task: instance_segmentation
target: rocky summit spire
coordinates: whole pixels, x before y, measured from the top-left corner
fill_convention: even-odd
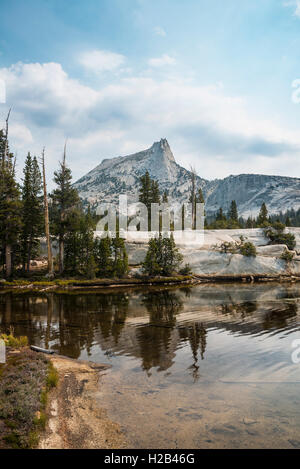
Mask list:
[[[103,160],[101,164],[80,179],[74,186],[78,191],[85,205],[89,204],[94,207],[101,202],[118,203],[119,194],[126,194],[130,202],[137,202],[140,184],[140,178],[148,171],[151,177],[159,183],[161,193],[167,191],[169,201],[179,204],[185,203],[189,200],[191,185],[191,173],[176,162],[167,140],[163,138],[147,149],[134,154]],[[289,207],[300,208],[300,179],[277,176],[251,175],[240,175],[226,178],[222,180],[207,181],[197,176],[196,181],[197,188],[201,187],[204,194],[207,214],[214,213],[221,207],[227,212],[231,203],[234,199],[238,206],[239,213],[245,217],[250,215],[257,216],[263,199],[267,205],[270,213],[278,213]],[[251,187],[251,197],[249,197],[249,187]]]
[[[152,146],[150,150],[150,154],[155,160],[159,161],[159,160],[164,164],[166,164],[171,161],[175,163],[175,159],[168,142],[167,139],[162,138],[159,142],[155,142]]]

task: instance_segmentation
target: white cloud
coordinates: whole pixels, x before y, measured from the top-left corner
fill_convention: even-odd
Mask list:
[[[158,26],[154,28],[154,33],[159,36],[164,37],[168,36],[167,35],[166,31],[162,28],[162,27]]]
[[[118,69],[120,66],[124,64],[125,60],[125,56],[113,52],[102,50],[94,50],[85,52],[79,56],[79,63],[88,70],[96,73],[100,73],[104,72]]]
[[[177,161],[185,167],[194,164],[200,176],[212,179],[242,172],[292,175],[300,173],[300,160],[297,152],[300,147],[300,137],[297,132],[288,131],[269,120],[264,121],[249,113],[246,99],[228,96],[225,89],[219,86],[200,86],[188,81],[168,77],[161,80],[155,77],[133,76],[119,79],[114,83],[103,85],[98,89],[86,86],[68,76],[59,63],[27,64],[19,63],[7,68],[0,69],[0,78],[5,80],[7,88],[7,106],[13,106],[11,118],[11,147],[18,150],[18,170],[20,174],[24,158],[28,151],[39,155],[43,146],[46,146],[48,175],[52,173],[62,155],[64,141],[68,136],[68,157],[76,180],[98,164],[104,158],[132,153],[146,148],[163,136],[168,138]],[[3,124],[7,110],[5,104],[1,118]]]
[[[284,6],[287,7],[294,7],[295,9],[293,15],[299,17],[300,19],[300,0],[291,0],[283,3]]]
[[[292,102],[295,104],[300,104],[300,79],[297,79],[292,82],[292,88],[294,88],[295,89],[292,94]]]
[[[148,59],[150,60],[148,62],[151,67],[162,67],[168,65],[174,65],[176,64],[176,60],[172,57],[166,54],[165,54],[160,57]]]

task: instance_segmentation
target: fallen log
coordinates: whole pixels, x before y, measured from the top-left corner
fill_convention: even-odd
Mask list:
[[[55,354],[54,353],[54,351],[46,349],[41,348],[36,346],[30,346],[31,350],[35,351],[36,352],[43,353],[51,355]]]

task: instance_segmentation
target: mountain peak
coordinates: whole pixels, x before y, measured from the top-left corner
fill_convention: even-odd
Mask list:
[[[191,186],[191,173],[176,163],[167,139],[163,138],[147,149],[137,153],[105,160],[93,170],[83,177],[74,185],[78,190],[81,197],[85,204],[90,204],[94,207],[101,202],[118,203],[119,194],[127,194],[130,202],[137,202],[140,182],[140,178],[148,171],[151,177],[158,181],[161,193],[167,190],[169,201],[181,204],[189,201]],[[296,210],[300,207],[300,179],[276,176],[252,175],[237,175],[221,179],[209,181],[196,177],[196,186],[202,188],[206,203],[206,214],[214,213],[221,207],[225,210],[229,209],[232,200],[236,201],[240,215],[247,216],[257,216],[263,200],[267,204],[269,213],[278,213],[292,207]]]
[[[175,162],[175,159],[170,147],[170,146],[166,138],[162,138],[159,142],[155,142],[150,149],[151,150],[151,154],[153,154],[159,159],[163,158],[166,161],[170,161]]]

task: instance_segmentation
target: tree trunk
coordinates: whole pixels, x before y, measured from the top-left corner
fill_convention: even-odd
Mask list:
[[[31,254],[32,250],[32,240],[30,240],[28,248],[27,257],[27,273],[31,272],[30,271]]]
[[[64,241],[61,237],[59,240],[59,271],[61,275],[64,271]]]
[[[6,278],[10,278],[12,273],[12,266],[11,249],[11,245],[7,244],[5,248],[6,269]]]
[[[42,158],[43,179],[44,197],[44,205],[45,227],[45,232],[47,244],[48,262],[48,273],[52,275],[53,273],[53,258],[52,253],[50,236],[49,223],[49,211],[48,207],[47,188],[46,182],[45,167],[45,160],[44,156],[45,152],[43,149]]]

